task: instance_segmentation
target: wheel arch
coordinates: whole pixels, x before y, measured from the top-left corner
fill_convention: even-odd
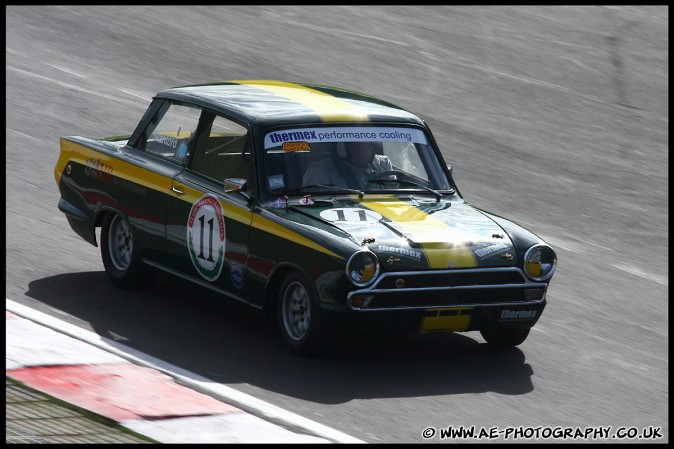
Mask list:
[[[125,214],[118,210],[111,207],[104,206],[97,211],[94,216],[92,233],[94,233],[95,246],[99,247],[99,243],[96,239],[96,228],[101,228],[104,222],[106,217],[110,214],[117,214],[123,217],[128,220],[128,218]]]
[[[295,271],[305,278],[313,296],[317,299],[317,294],[313,279],[300,267],[294,264],[288,263],[280,263],[274,270],[264,290],[264,297],[263,310],[266,315],[275,316],[281,285],[288,274]]]

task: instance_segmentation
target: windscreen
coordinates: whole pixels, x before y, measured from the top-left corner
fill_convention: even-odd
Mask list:
[[[452,190],[444,170],[423,129],[407,127],[373,126],[351,126],[333,127],[317,126],[277,130],[267,133],[264,138],[266,187],[271,193],[317,193],[333,191],[408,191],[413,190],[426,191],[430,189],[442,191]]]

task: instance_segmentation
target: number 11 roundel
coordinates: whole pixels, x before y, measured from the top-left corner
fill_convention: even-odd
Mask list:
[[[191,208],[187,225],[187,244],[191,259],[195,267],[202,277],[210,281],[216,280],[220,275],[224,262],[225,240],[225,227],[222,208],[218,198],[212,195],[206,194],[199,199]]]

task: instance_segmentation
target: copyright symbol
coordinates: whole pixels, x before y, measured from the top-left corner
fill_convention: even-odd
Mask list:
[[[432,438],[435,434],[436,432],[434,428],[430,427],[424,429],[422,433],[423,438],[428,439]]]

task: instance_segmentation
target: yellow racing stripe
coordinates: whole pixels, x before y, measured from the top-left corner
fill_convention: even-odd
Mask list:
[[[299,103],[311,109],[320,116],[324,122],[356,121],[359,122],[369,121],[369,116],[364,110],[356,105],[342,99],[334,97],[326,93],[296,84],[292,83],[276,81],[255,80],[247,81],[232,81],[240,84],[251,85]]]
[[[54,171],[57,184],[59,183],[68,163],[78,163],[83,165],[100,163],[108,166],[110,175],[135,183],[149,189],[162,193],[171,194],[172,179],[158,174],[146,169],[94,150],[84,145],[61,138],[61,152]],[[335,257],[341,257],[311,240],[285,228],[280,225],[233,204],[220,200],[225,217],[270,233],[284,239],[292,241],[298,244]],[[180,188],[185,194],[178,199],[194,205],[206,192],[181,183]]]
[[[262,231],[275,235],[280,238],[294,242],[300,245],[335,257],[342,258],[333,252],[319,245],[313,241],[270,220],[254,214],[246,209],[239,207],[227,202],[220,200],[224,215],[228,218],[251,226]],[[180,189],[186,193],[180,199],[192,204],[197,202],[203,196],[204,192],[185,185],[180,184]]]
[[[342,259],[344,258],[327,249],[319,245],[315,242],[292,231],[272,221],[255,214],[253,218],[252,226],[257,229],[270,233],[284,239],[292,241],[298,244],[335,257]]]
[[[451,227],[444,222],[409,204],[399,200],[393,195],[381,195],[381,201],[364,200],[355,195],[352,200],[374,211],[391,221],[391,225],[399,230],[415,243],[419,243],[426,257],[431,268],[471,268],[477,266],[477,261],[473,253],[466,244],[465,234],[458,230]]]
[[[87,166],[105,165],[107,174],[144,186],[149,189],[165,193],[170,192],[171,184],[171,179],[135,165],[121,160],[101,152],[91,149],[85,145],[61,138],[61,148],[59,157],[54,172],[57,184],[58,185],[64,171],[69,163],[77,163]]]
[[[223,215],[227,218],[242,223],[246,225],[250,225],[254,215],[248,210],[237,206],[228,202],[224,202],[221,198],[219,201],[223,211]],[[196,203],[206,192],[206,191],[193,188],[193,187],[180,183],[177,187],[185,193],[178,198],[190,204]]]

